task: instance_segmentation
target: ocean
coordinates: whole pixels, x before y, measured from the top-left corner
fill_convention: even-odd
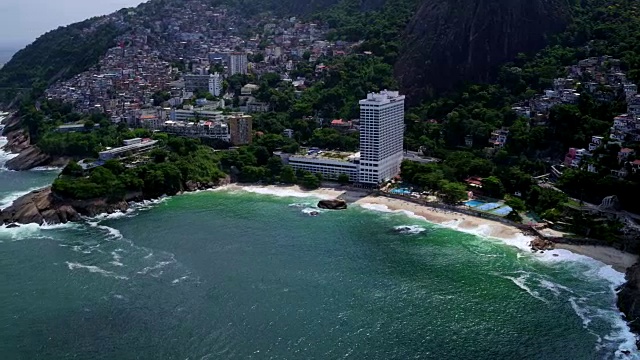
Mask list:
[[[500,241],[482,236],[482,231],[460,232],[453,223],[445,226],[431,224],[409,213],[387,212],[376,206],[352,206],[346,211],[316,210],[316,199],[304,193],[231,191],[222,190],[193,193],[137,204],[128,212],[106,215],[71,224],[0,229],[0,359],[488,359],[639,359],[634,339],[616,307],[614,288],[623,282],[623,275],[594,260],[560,251],[560,256],[536,256],[515,246],[526,240]],[[0,171],[0,204],[5,204],[31,188],[46,185],[58,174],[54,169],[23,172]]]

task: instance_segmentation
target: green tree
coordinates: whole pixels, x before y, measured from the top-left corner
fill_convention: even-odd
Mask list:
[[[501,199],[504,195],[504,187],[502,183],[498,178],[494,176],[486,177],[482,182],[482,189],[488,196]]]
[[[463,184],[459,183],[450,182],[443,180],[440,185],[440,189],[439,193],[441,198],[442,198],[443,202],[450,204],[456,204],[468,198],[466,188]]]
[[[339,175],[337,179],[338,183],[345,185],[350,183],[350,179],[349,175],[343,173]]]
[[[509,197],[505,202],[506,205],[510,207],[516,211],[525,211],[526,207],[525,202],[521,199],[514,197]]]
[[[292,167],[287,165],[288,166],[283,166],[282,170],[280,174],[280,181],[287,184],[295,184],[297,181],[296,174],[293,168]]]
[[[301,186],[306,189],[309,190],[317,189],[320,185],[321,181],[316,175],[312,174],[305,174],[302,179],[301,182]]]

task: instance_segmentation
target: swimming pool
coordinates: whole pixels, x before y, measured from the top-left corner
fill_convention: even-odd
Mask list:
[[[390,193],[394,194],[405,195],[409,195],[411,194],[411,190],[406,188],[398,188],[390,190]]]
[[[476,200],[470,200],[464,203],[464,204],[470,207],[475,207],[479,206],[483,204],[486,204],[482,201]]]

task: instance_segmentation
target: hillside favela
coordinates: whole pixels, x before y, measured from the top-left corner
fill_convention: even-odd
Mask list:
[[[640,359],[640,11],[640,2],[629,0],[304,0],[188,0],[108,1],[93,5],[64,0],[52,7],[21,0],[9,0],[0,21],[0,359],[546,359]]]

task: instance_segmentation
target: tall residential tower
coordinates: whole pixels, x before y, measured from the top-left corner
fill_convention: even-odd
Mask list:
[[[378,93],[369,93],[366,99],[360,100],[360,155],[359,182],[367,184],[377,184],[390,179],[400,172],[400,166],[403,159],[404,117],[404,104],[405,96],[396,91],[389,91],[385,90]]]
[[[240,74],[247,74],[248,66],[247,54],[243,52],[232,52],[229,56],[229,75]]]

